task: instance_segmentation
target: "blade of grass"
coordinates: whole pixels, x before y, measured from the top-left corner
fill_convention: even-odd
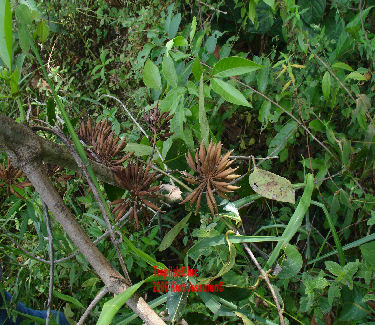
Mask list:
[[[333,236],[334,240],[337,250],[341,266],[345,266],[345,258],[341,243],[335,228],[333,221],[324,204],[321,203],[316,201],[311,201],[311,203],[321,208],[324,212],[331,231]]]
[[[308,174],[306,178],[306,186],[304,192],[298,205],[281,237],[281,239],[276,246],[272,253],[267,262],[267,268],[272,266],[278,257],[281,250],[285,244],[289,243],[289,242],[298,230],[302,224],[302,222],[307,210],[309,207],[311,202],[311,198],[314,186],[314,179],[312,174]]]
[[[367,236],[353,242],[343,246],[342,248],[344,252],[345,251],[359,246],[370,241],[375,240],[375,234],[372,234]],[[338,253],[337,250],[336,250],[314,259],[308,262],[307,265],[309,265],[317,262],[329,257]]]

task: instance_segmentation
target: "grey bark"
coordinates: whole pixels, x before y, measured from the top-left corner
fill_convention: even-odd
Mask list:
[[[56,219],[62,226],[72,241],[91,265],[102,280],[109,291],[115,294],[119,294],[128,288],[123,277],[109,262],[93,243],[83,230],[80,225],[68,209],[43,170],[42,160],[57,164],[62,167],[67,167],[78,171],[78,167],[66,149],[36,135],[29,128],[14,121],[0,114],[0,149],[5,150],[14,165],[22,170],[53,214]],[[143,299],[137,296],[133,296],[127,301],[127,305],[136,313],[148,324],[166,324],[152,309]],[[114,183],[112,175],[112,181],[106,169],[100,168],[100,164],[93,164],[94,170],[100,178]]]

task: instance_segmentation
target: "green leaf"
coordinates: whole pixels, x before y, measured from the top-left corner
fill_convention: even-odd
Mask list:
[[[369,264],[373,267],[375,268],[375,253],[374,255],[375,249],[375,241],[371,241],[373,242],[370,242],[360,246],[361,251],[363,259]]]
[[[208,147],[209,135],[209,124],[207,119],[205,107],[204,102],[204,91],[203,74],[202,74],[200,79],[199,98],[199,123],[201,136],[201,140],[205,143],[206,147]]]
[[[175,68],[173,60],[170,56],[165,55],[163,59],[162,66],[162,71],[164,76],[168,83],[172,88],[176,88],[178,83],[178,77]]]
[[[235,315],[234,311],[238,310],[238,306],[229,301],[215,295],[209,292],[199,291],[198,290],[197,294],[202,300],[207,308],[216,316],[229,316],[233,317]],[[271,325],[274,325],[274,323],[269,324]]]
[[[125,146],[125,151],[130,152],[134,152],[135,156],[139,157],[149,155],[151,155],[153,150],[152,147],[151,147],[147,145],[135,143],[128,143],[126,147]]]
[[[263,64],[264,68],[260,70],[257,74],[257,85],[258,89],[257,90],[261,92],[265,92],[269,83],[269,76],[271,76],[270,70],[271,66],[269,58],[265,58],[264,60],[263,58]]]
[[[301,255],[296,247],[292,245],[288,244],[287,244],[284,250],[286,254],[287,258],[285,262],[284,262],[282,266],[282,271],[277,275],[281,279],[288,279],[293,277],[297,275],[301,269],[303,264],[302,256]]]
[[[331,77],[329,72],[327,71],[326,71],[323,77],[322,82],[322,91],[325,98],[328,102],[329,99],[331,87]]]
[[[258,70],[259,69],[264,67],[257,64],[247,59],[239,57],[228,57],[222,59],[215,64],[211,72],[211,75],[217,77],[228,77],[240,75]]]
[[[341,271],[342,271],[342,267],[337,263],[332,261],[326,261],[325,264],[326,267],[329,272],[336,276],[340,275]]]
[[[252,107],[251,106],[242,93],[229,83],[217,78],[213,78],[212,80],[211,78],[211,87],[216,93],[220,95],[227,101],[233,104],[240,105],[248,107]]]
[[[183,98],[184,97],[179,97],[179,101],[176,107],[176,109],[174,113],[174,116],[170,121],[171,132],[173,132],[175,136],[185,141],[185,134],[184,129],[185,111],[183,103]]]
[[[270,117],[271,115],[271,102],[264,100],[259,111],[258,119],[262,124],[262,126],[261,130],[265,130],[264,129],[267,125]]]
[[[152,88],[156,89],[161,90],[161,79],[159,71],[157,67],[152,61],[148,59],[145,64],[143,72],[143,80],[146,86]]]
[[[369,226],[371,226],[375,224],[375,212],[373,209],[371,212],[371,217],[368,219],[367,224]],[[363,256],[363,253],[362,254]]]
[[[352,69],[348,64],[341,62],[337,62],[333,64],[332,67],[334,68],[341,69],[349,71],[353,71],[353,67]]]
[[[43,20],[44,21],[40,21],[37,26],[35,32],[38,37],[40,42],[44,43],[47,39],[49,34],[49,28],[46,22]]]
[[[335,283],[332,283],[329,288],[328,291],[328,301],[331,306],[332,306],[333,302],[334,302],[334,298],[340,298],[341,294],[341,290],[339,286]]]
[[[159,262],[149,255],[143,251],[139,249],[126,237],[123,238],[123,239],[125,243],[132,252],[136,257],[142,260],[148,264],[153,267],[156,266],[160,269],[167,269],[167,268],[163,263]]]
[[[169,318],[171,322],[171,324],[175,324],[175,323],[178,319],[186,306],[186,301],[189,293],[187,289],[179,291],[172,290],[168,290],[167,297],[167,302],[166,306],[168,310]],[[188,287],[189,285],[186,277],[179,277],[172,280],[173,281],[179,286],[184,286],[184,288]]]
[[[287,138],[288,138],[297,130],[298,124],[296,121],[292,120],[286,124],[275,136],[271,141],[269,145],[268,154],[269,155],[278,155],[279,152],[283,149],[284,149],[287,143]]]
[[[308,295],[313,295],[316,293],[316,289],[321,290],[327,287],[329,284],[328,280],[323,277],[323,276],[319,274],[319,275],[315,277],[311,277],[307,272],[303,274],[302,281],[305,286],[305,293]]]
[[[0,57],[9,70],[11,70],[12,56],[12,16],[9,1],[7,0],[0,0]]]
[[[323,16],[326,6],[326,0],[298,0],[298,4],[300,7],[300,11],[307,9],[302,15],[303,19],[309,24],[319,23],[321,20]]]
[[[231,270],[232,268],[235,264],[236,253],[236,249],[229,239],[229,234],[234,232],[232,231],[227,231],[225,235],[226,243],[228,246],[229,254],[227,259],[220,270],[216,275],[209,277],[196,279],[200,282],[205,284],[210,283],[214,280],[222,276]]]
[[[21,26],[26,26],[32,23],[33,19],[33,16],[31,10],[28,6],[24,4],[21,4],[16,7],[16,11],[15,11],[17,19],[20,23],[18,26],[18,28]]]
[[[287,202],[295,204],[295,192],[290,181],[285,178],[265,170],[260,169],[255,167],[253,172],[249,175],[249,183],[252,189],[258,194],[264,197],[282,202]]]
[[[47,111],[48,123],[52,125],[55,125],[56,116],[55,107],[55,103],[52,97],[49,97],[47,103]]]
[[[143,280],[139,282],[130,287],[120,294],[115,296],[115,297],[108,301],[104,304],[103,309],[101,313],[98,322],[95,324],[100,325],[110,325],[114,317],[118,312],[120,309],[126,302],[138,289],[145,281],[146,280]]]
[[[354,275],[358,270],[360,263],[358,260],[355,262],[351,262],[347,263],[344,267],[342,267],[338,264],[334,262],[330,261],[325,262],[325,264],[327,268],[333,275],[337,276],[336,281],[343,284],[348,286],[351,291],[353,288],[353,279]]]
[[[84,310],[82,309],[86,309],[85,308],[80,301],[75,298],[68,295],[63,294],[54,289],[53,291],[53,295],[58,298],[60,299],[71,303],[78,308]]]
[[[354,36],[360,29],[362,24],[362,21],[365,22],[368,14],[369,14],[370,10],[375,7],[375,6],[369,6],[369,7],[359,13],[349,22],[345,28],[345,30]]]
[[[216,236],[203,239],[198,242],[192,246],[189,250],[187,255],[193,259],[196,260],[208,249],[215,246],[222,245],[226,244],[226,236],[221,234],[220,236]],[[243,243],[254,242],[252,243],[261,242],[278,241],[282,238],[274,236],[253,236],[229,235],[228,238],[229,241],[234,244],[237,243]]]
[[[174,15],[169,25],[168,32],[168,37],[171,39],[175,37],[178,31],[179,26],[181,22],[181,14],[179,13],[175,15]]]
[[[306,177],[306,185],[303,194],[299,203],[290,220],[289,221],[287,226],[284,231],[281,239],[276,246],[268,260],[266,264],[271,267],[278,257],[281,249],[282,249],[283,245],[287,244],[291,240],[298,230],[301,225],[305,215],[311,203],[311,198],[314,187],[314,178],[312,174],[308,174]]]
[[[298,33],[297,37],[298,43],[302,51],[306,54],[307,52],[308,47],[307,44],[305,44],[303,33]]]
[[[340,303],[342,307],[337,321],[345,321],[346,324],[358,324],[363,322],[356,322],[352,320],[363,320],[365,316],[370,316],[373,310],[369,308],[368,304],[363,302],[363,298],[368,292],[368,288],[362,288],[355,286],[352,291],[346,287],[343,288],[342,293],[342,297]]]
[[[104,183],[103,186],[109,200],[112,201],[116,200],[122,197],[122,196],[125,192],[125,189],[120,188],[107,183]]]
[[[197,20],[195,16],[194,16],[192,21],[191,28],[189,36],[190,41],[191,43],[193,39],[196,31],[197,24]]]
[[[18,67],[16,67],[11,74],[10,78],[11,94],[14,94],[18,92],[19,91],[18,82],[19,78]]]
[[[264,4],[265,3],[272,8],[274,8],[275,0],[263,0]]]
[[[255,25],[256,15],[255,5],[255,1],[253,0],[249,0],[248,15],[249,18],[254,25]]]
[[[355,72],[352,72],[345,77],[345,80],[350,79],[352,79],[360,81],[365,81],[367,80],[363,75],[358,72],[354,71]]]
[[[166,97],[159,102],[159,108],[161,112],[169,112],[170,114],[174,114],[177,108],[178,103],[180,102],[180,98],[184,96],[185,91],[186,91],[184,87],[178,87],[171,90],[167,93]]]
[[[325,131],[325,127],[323,123],[319,120],[317,119],[312,120],[309,124],[309,126],[312,130],[316,131],[323,132]]]
[[[235,311],[234,313],[242,320],[244,325],[255,325],[250,319],[240,312]]]
[[[176,46],[187,46],[188,44],[187,40],[182,36],[178,36],[173,39],[173,45]]]
[[[201,75],[203,72],[203,68],[200,62],[199,57],[196,57],[193,62],[192,68],[192,72],[196,80],[200,80]]]
[[[344,251],[357,247],[365,243],[375,240],[375,234],[371,234],[360,239],[343,246],[342,249]],[[314,259],[307,262],[307,265],[315,263],[338,253],[337,250],[335,250],[324,255]]]
[[[165,235],[159,247],[159,251],[162,251],[166,249],[171,245],[173,241],[179,233],[185,226],[189,220],[191,215],[191,212],[177,224]]]
[[[26,26],[19,26],[18,33],[19,39],[19,43],[23,53],[27,53],[29,50],[30,46],[28,33],[25,27]]]

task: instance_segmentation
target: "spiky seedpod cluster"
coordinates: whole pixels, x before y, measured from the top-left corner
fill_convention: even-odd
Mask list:
[[[142,215],[147,215],[147,210],[146,206],[160,212],[162,211],[153,203],[149,201],[149,199],[157,196],[157,191],[159,191],[159,186],[151,186],[157,178],[157,173],[149,173],[150,168],[150,164],[145,165],[137,163],[128,163],[127,168],[119,167],[112,168],[116,182],[118,183],[120,187],[129,191],[129,196],[124,199],[117,199],[111,203],[115,206],[113,212],[116,216],[116,221],[121,218],[128,209],[132,207],[130,218],[134,219],[136,224],[136,228],[139,228],[138,210],[142,210]]]
[[[103,120],[94,125],[92,125],[89,119],[87,121],[81,123],[79,131],[79,136],[82,141],[91,148],[87,148],[86,151],[90,159],[110,167],[120,165],[134,153],[129,153],[121,157],[118,157],[119,153],[128,145],[124,137],[121,141],[112,129],[112,125],[107,120]]]
[[[8,157],[5,163],[5,159],[0,166],[0,187],[5,187],[6,191],[8,197],[11,193],[15,195],[20,198],[24,198],[14,190],[13,186],[18,188],[23,189],[32,185],[30,182],[26,181],[19,181],[18,179],[25,176],[22,171],[14,167],[11,163],[9,159]]]
[[[157,105],[155,108],[151,109],[148,113],[144,115],[145,121],[150,131],[153,133],[154,137],[156,137],[163,141],[167,140],[173,134],[170,130],[169,122],[173,117],[173,115],[169,116],[167,112],[161,113]]]
[[[190,202],[191,205],[196,203],[196,212],[198,212],[200,205],[202,196],[205,191],[207,204],[213,216],[218,211],[217,204],[213,194],[215,190],[218,195],[223,198],[227,198],[225,193],[227,193],[240,188],[232,185],[229,182],[234,179],[238,178],[240,175],[233,174],[238,167],[233,169],[228,167],[234,162],[228,158],[232,151],[227,152],[224,156],[221,156],[222,145],[221,142],[215,144],[211,141],[207,149],[207,151],[202,140],[200,145],[200,149],[195,151],[195,162],[189,151],[186,157],[186,159],[189,166],[198,175],[194,176],[188,173],[184,173],[186,181],[192,184],[199,184],[197,188],[192,191],[180,204]]]

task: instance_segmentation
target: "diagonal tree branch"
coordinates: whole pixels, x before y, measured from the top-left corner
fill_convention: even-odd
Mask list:
[[[39,139],[29,129],[0,114],[0,149],[5,150],[15,166],[23,170],[23,171],[49,209],[64,229],[72,241],[91,265],[102,280],[110,293],[119,294],[128,288],[123,277],[109,262],[93,243],[84,231],[66,206],[54,187],[51,183],[43,169],[42,160],[43,147]],[[141,297],[133,296],[126,303],[133,311],[139,315],[142,320],[148,324],[166,324]]]

